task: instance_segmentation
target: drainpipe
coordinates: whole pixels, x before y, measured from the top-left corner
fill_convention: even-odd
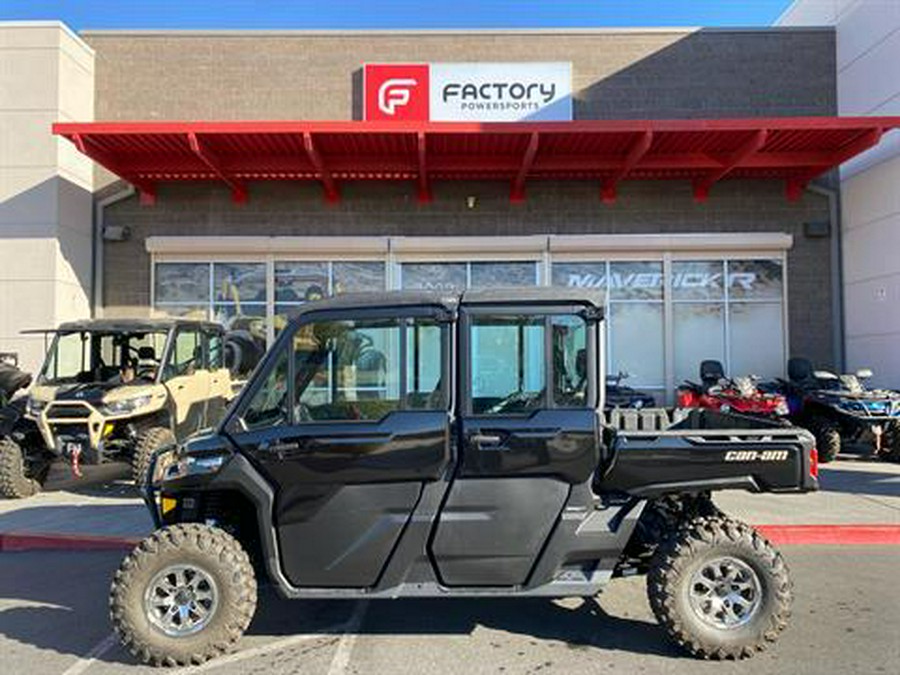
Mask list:
[[[92,262],[92,282],[91,315],[95,318],[102,318],[103,310],[103,275],[104,271],[103,258],[104,230],[104,214],[106,207],[133,196],[137,190],[130,184],[126,184],[120,189],[95,203],[94,216]]]
[[[826,185],[810,183],[807,188],[810,192],[826,197],[829,202],[829,219],[832,232],[831,241],[831,260],[833,265],[831,279],[832,321],[832,335],[834,367],[840,372],[846,372],[845,335],[844,293],[843,284],[842,242],[842,232],[840,214],[840,190]]]

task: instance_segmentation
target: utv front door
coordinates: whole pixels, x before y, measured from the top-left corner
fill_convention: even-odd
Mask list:
[[[274,515],[283,574],[298,587],[369,587],[375,585],[421,495],[424,482],[440,480],[450,460],[446,376],[449,361],[448,328],[429,311],[404,316],[356,310],[351,318],[332,313],[309,318],[291,335],[284,335],[267,359],[266,374],[256,380],[236,424],[228,423],[237,443],[254,457],[276,490]]]
[[[531,312],[518,308],[476,307],[462,308],[460,333],[462,412],[460,436],[461,460],[440,517],[431,548],[441,581],[448,586],[511,586],[525,584],[568,499],[572,486],[587,483],[596,467],[599,455],[596,403],[596,325],[581,316],[577,307],[537,308]]]
[[[187,327],[178,328],[173,338],[163,373],[163,381],[169,393],[169,408],[174,430],[178,439],[183,438],[206,426],[210,383],[210,374],[208,368],[202,333],[198,329]]]

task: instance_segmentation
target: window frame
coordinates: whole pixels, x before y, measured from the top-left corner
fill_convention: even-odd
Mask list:
[[[285,427],[320,425],[377,424],[389,415],[397,413],[449,413],[456,402],[452,400],[453,384],[451,376],[454,372],[451,362],[452,352],[452,320],[447,319],[446,309],[433,306],[382,307],[349,311],[342,309],[312,310],[302,314],[280,333],[249,384],[243,388],[231,412],[222,422],[222,428],[236,434],[248,433],[239,422],[259,390],[264,385],[284,350],[293,350],[293,340],[298,330],[310,324],[328,322],[378,320],[396,320],[399,333],[400,397],[400,406],[381,418],[372,419],[296,420],[294,414],[294,404],[297,394],[296,390],[297,366],[295,358],[288,358],[288,388],[287,395],[292,403],[288,412],[289,417]],[[441,328],[441,375],[443,406],[437,409],[407,408],[406,401],[408,391],[406,335],[411,323],[418,318],[428,318]]]
[[[598,385],[602,373],[597,342],[602,319],[592,319],[586,307],[578,304],[552,305],[533,304],[514,306],[490,305],[471,305],[461,308],[459,320],[459,390],[461,414],[468,418],[483,419],[496,419],[506,417],[526,418],[541,410],[597,410],[604,402],[598,398]],[[523,412],[494,414],[474,412],[472,390],[471,330],[474,318],[493,317],[541,317],[544,330],[543,343],[543,355],[545,362],[545,382],[542,406]],[[555,379],[555,366],[552,356],[553,341],[552,337],[552,319],[557,316],[578,316],[585,322],[588,378],[585,404],[581,406],[556,405],[553,394],[553,383]]]

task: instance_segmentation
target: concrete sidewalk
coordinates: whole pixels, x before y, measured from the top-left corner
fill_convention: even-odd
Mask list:
[[[868,461],[851,456],[820,468],[821,492],[803,495],[759,495],[740,492],[722,492],[715,495],[716,504],[730,515],[760,526],[822,525],[865,526],[884,525],[900,529],[900,465]],[[152,520],[135,489],[119,472],[93,485],[76,484],[68,489],[45,492],[26,500],[0,500],[0,539],[5,538],[7,550],[30,548],[29,537],[49,537],[49,547],[54,547],[53,538],[62,534],[57,548],[72,548],[72,540],[85,539],[89,547],[101,547],[108,538],[124,547],[133,540],[142,538],[152,530]]]

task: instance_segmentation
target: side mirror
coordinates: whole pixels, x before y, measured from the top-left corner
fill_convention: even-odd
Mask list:
[[[868,368],[860,368],[855,373],[856,377],[860,379],[867,379],[873,377],[873,371]]]

